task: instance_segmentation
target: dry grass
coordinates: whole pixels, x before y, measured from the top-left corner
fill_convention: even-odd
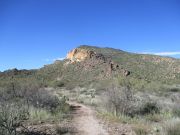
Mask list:
[[[151,127],[148,125],[141,123],[143,124],[139,123],[134,125],[133,126],[133,130],[135,131],[136,135],[149,135],[147,134],[151,132],[150,131]]]
[[[164,131],[164,135],[180,135],[180,119],[179,118],[175,118],[169,121],[166,121],[164,125],[163,124]]]

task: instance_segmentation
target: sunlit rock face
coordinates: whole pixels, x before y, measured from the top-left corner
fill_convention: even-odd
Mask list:
[[[95,52],[84,49],[79,48],[75,48],[77,49],[74,49],[68,53],[66,59],[70,60],[72,63],[75,62],[80,62],[85,60],[85,59],[93,57],[93,56],[95,53]]]
[[[77,65],[77,68],[80,68],[81,66],[81,70],[89,71],[93,71],[95,69],[101,70],[101,74],[107,76],[111,76],[113,74],[119,74],[126,76],[130,75],[130,71],[126,70],[120,65],[112,61],[111,58],[106,57],[102,54],[99,53],[99,54],[91,50],[79,48],[75,48],[77,49],[74,49],[67,54],[66,60],[69,60],[64,64],[65,66],[71,64],[79,63],[79,65]]]

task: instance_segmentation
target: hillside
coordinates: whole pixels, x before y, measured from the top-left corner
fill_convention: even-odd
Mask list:
[[[105,57],[109,57],[111,58],[113,62],[118,64],[123,68],[131,72],[132,73],[131,75],[135,77],[137,77],[150,81],[161,81],[168,82],[171,80],[175,81],[176,80],[178,81],[180,78],[180,60],[168,57],[164,57],[152,55],[148,55],[131,53],[125,52],[123,51],[110,48],[101,48],[85,46],[81,46],[80,48],[83,48],[95,51],[95,52],[103,54]]]
[[[178,84],[180,81],[180,60],[168,57],[163,57],[159,56],[130,53],[120,50],[109,48],[101,48],[89,46],[81,46],[73,50],[68,53],[66,59],[62,61],[57,61],[51,65],[47,65],[39,70],[37,72],[38,76],[42,76],[43,80],[54,81],[60,85],[64,86],[65,85],[73,85],[72,87],[78,85],[82,85],[93,84],[105,80],[110,80],[110,82],[115,78],[130,79],[136,82],[133,83],[141,82],[148,83],[155,82],[165,84]]]
[[[150,133],[157,135],[171,135],[172,130],[179,135],[180,115],[180,65],[180,60],[173,58],[131,53],[120,50],[109,48],[101,48],[90,46],[81,46],[70,51],[64,60],[60,60],[36,70],[22,70],[14,69],[0,72],[0,134],[5,135],[16,135],[16,131],[20,135],[57,135],[61,134],[94,135],[99,134],[108,135],[146,135]],[[5,123],[8,127],[4,126]]]
[[[102,48],[91,46],[84,45],[74,49],[68,53],[66,59],[59,61],[54,62],[53,64],[47,65],[42,68],[38,70],[30,70],[32,71],[24,70],[20,71],[16,69],[7,71],[0,73],[0,81],[7,80],[12,78],[24,79],[22,78],[35,80],[45,85],[55,85],[61,87],[67,86],[70,88],[77,86],[85,86],[91,84],[96,84],[103,81],[108,80],[111,82],[116,78],[120,78],[126,80],[128,79],[133,80],[134,84],[141,83],[147,84],[153,82],[164,84],[178,84],[180,81],[180,60],[168,57],[164,57],[152,55],[139,54],[131,53],[111,48]]]

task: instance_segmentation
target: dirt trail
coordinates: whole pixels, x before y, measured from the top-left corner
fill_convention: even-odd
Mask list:
[[[71,105],[74,111],[73,115],[74,117],[73,122],[76,127],[78,131],[77,135],[109,135],[107,131],[104,129],[102,124],[100,124],[100,121],[95,117],[95,113],[94,110],[89,107],[86,106],[78,103],[72,102],[68,103]]]

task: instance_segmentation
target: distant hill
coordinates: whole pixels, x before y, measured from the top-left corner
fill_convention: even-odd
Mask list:
[[[111,48],[102,48],[91,46],[83,45],[74,49],[68,53],[66,59],[57,61],[52,64],[45,66],[38,70],[29,70],[31,71],[25,70],[21,71],[17,70],[1,72],[0,75],[0,81],[7,80],[8,76],[12,76],[19,79],[25,78],[37,80],[43,84],[49,86],[49,85],[61,87],[70,87],[72,88],[76,86],[86,86],[92,84],[98,84],[98,82],[108,82],[108,83],[112,82],[115,78],[119,79],[120,78],[124,80],[133,80],[133,84],[139,83],[143,83],[143,85],[150,83],[172,84],[176,84],[180,83],[180,60],[178,59],[167,57],[163,57],[154,55],[140,54],[131,53]]]

